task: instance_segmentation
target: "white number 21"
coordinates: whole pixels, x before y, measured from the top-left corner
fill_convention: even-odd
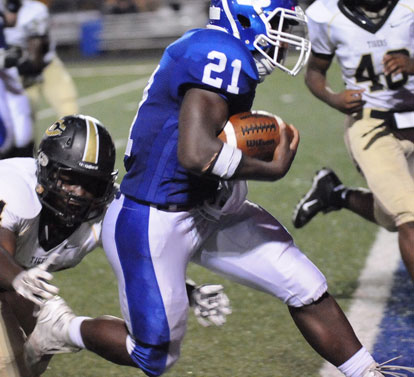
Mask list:
[[[209,52],[207,56],[211,61],[216,59],[219,61],[216,63],[209,63],[204,67],[204,71],[202,81],[204,83],[218,88],[222,88],[223,79],[219,77],[214,78],[211,76],[212,72],[221,73],[225,70],[227,62],[227,58],[225,54],[221,52],[213,50]],[[231,66],[233,67],[233,71],[231,80],[231,84],[227,86],[227,91],[234,94],[238,94],[239,92],[238,82],[242,64],[240,59],[236,59],[232,61]]]

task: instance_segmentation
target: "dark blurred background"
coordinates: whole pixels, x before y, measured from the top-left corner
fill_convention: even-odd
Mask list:
[[[48,6],[51,14],[51,35],[60,53],[66,55],[66,58],[83,56],[84,57],[102,57],[106,55],[117,56],[138,55],[161,50],[184,33],[188,29],[205,26],[208,19],[209,0],[66,0],[40,0]],[[300,1],[300,5],[305,9],[312,0]]]

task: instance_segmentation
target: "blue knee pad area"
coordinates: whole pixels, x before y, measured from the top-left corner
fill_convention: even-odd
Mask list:
[[[132,202],[128,203],[131,208],[123,208],[117,219],[116,243],[119,260],[121,265],[125,283],[125,292],[127,300],[132,332],[131,336],[134,340],[134,346],[130,354],[135,364],[147,375],[151,377],[160,376],[166,370],[170,339],[170,331],[167,317],[153,264],[146,231],[138,232],[134,229],[144,229],[148,228],[149,207]]]
[[[136,343],[133,351],[130,356],[134,362],[147,376],[152,377],[156,377],[161,375],[165,372],[166,368],[166,363],[168,352],[169,344],[154,346]]]

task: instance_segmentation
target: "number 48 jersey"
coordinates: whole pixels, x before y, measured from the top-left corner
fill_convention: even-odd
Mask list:
[[[257,69],[251,53],[241,41],[233,36],[222,31],[209,29],[195,29],[189,31],[165,50],[159,65],[151,77],[145,90],[135,118],[132,124],[124,161],[127,172],[121,184],[121,192],[127,196],[146,202],[158,204],[196,205],[214,196],[217,186],[216,181],[193,175],[182,167],[177,159],[178,125],[179,111],[187,88],[196,87],[216,92],[228,102],[230,115],[240,112],[250,110],[259,78]]]
[[[335,54],[341,66],[343,79],[348,90],[364,88],[363,98],[366,102],[365,107],[401,111],[414,109],[414,76],[405,74],[393,75],[384,75],[382,61],[385,54],[396,52],[406,54],[412,57],[414,53],[414,11],[413,0],[399,0],[385,15],[379,24],[369,26],[346,9],[341,0],[317,0],[307,10],[309,34],[312,44],[313,53],[332,56]]]

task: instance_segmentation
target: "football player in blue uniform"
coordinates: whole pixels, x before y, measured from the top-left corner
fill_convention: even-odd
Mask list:
[[[287,230],[264,209],[246,200],[247,188],[245,180],[277,181],[287,173],[296,153],[299,141],[298,131],[292,126],[281,124],[281,140],[274,153],[273,161],[267,162],[246,156],[238,149],[222,143],[217,137],[231,115],[251,109],[257,84],[276,68],[295,76],[306,62],[310,49],[309,40],[293,32],[292,25],[306,25],[305,15],[294,0],[211,0],[209,27],[189,31],[168,47],[147,85],[131,128],[124,161],[127,172],[121,184],[120,192],[107,211],[103,226],[103,246],[118,280],[120,303],[125,323],[107,318],[99,322],[83,317],[76,317],[61,300],[52,300],[46,303],[40,312],[36,336],[29,340],[34,353],[50,352],[68,344],[90,350],[116,363],[138,367],[148,376],[160,376],[179,359],[181,343],[185,334],[188,311],[185,277],[188,263],[192,261],[230,279],[270,294],[287,304],[294,321],[312,347],[348,377],[383,377],[371,355],[360,343],[341,309],[327,291],[327,281],[318,269],[297,247]],[[296,50],[295,59],[289,67],[285,58],[291,47]],[[287,126],[293,135],[289,139]]]

